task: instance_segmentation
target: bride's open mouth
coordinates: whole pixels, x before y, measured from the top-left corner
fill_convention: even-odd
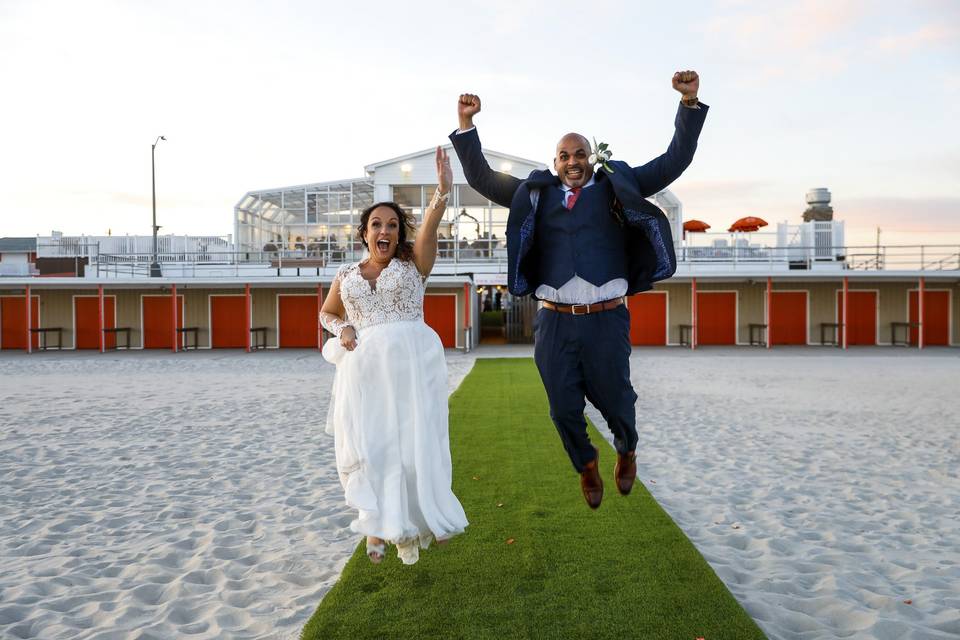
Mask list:
[[[376,242],[376,246],[378,251],[381,255],[385,255],[389,254],[390,244],[389,240],[381,239]]]

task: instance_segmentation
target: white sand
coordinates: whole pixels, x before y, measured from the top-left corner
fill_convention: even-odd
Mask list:
[[[917,352],[872,349],[841,354],[835,349],[748,351],[635,350],[631,363],[632,378],[638,393],[639,477],[707,559],[724,582],[771,639],[876,638],[884,640],[960,637],[960,364],[957,351]],[[598,426],[604,423],[591,406],[589,414]]]
[[[348,528],[352,515],[344,503],[334,466],[333,439],[322,432],[334,369],[313,351],[247,354],[222,352],[158,353],[0,355],[0,637],[58,639],[295,638],[324,595],[331,588],[359,540]],[[474,359],[451,352],[449,367],[451,390],[464,378]]]
[[[293,638],[336,579],[359,540],[346,528],[351,518],[334,471],[332,440],[321,432],[333,370],[313,352],[226,353],[0,354],[0,638]],[[794,352],[637,350],[632,361],[641,434],[641,478],[771,638],[960,638],[960,449],[958,438],[960,360],[951,352],[866,351],[843,354],[829,348]],[[474,354],[449,353],[451,390],[472,366]],[[529,355],[529,349],[480,350],[479,355]],[[579,491],[571,469],[556,470],[570,475],[571,492]]]

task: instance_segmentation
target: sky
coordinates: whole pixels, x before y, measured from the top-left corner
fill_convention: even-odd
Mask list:
[[[711,107],[692,166],[670,187],[683,203],[685,217],[706,220],[717,231],[743,215],[800,223],[807,189],[829,187],[837,219],[845,220],[847,244],[873,244],[879,226],[882,244],[960,243],[960,2],[953,0],[860,1],[851,0],[632,2],[528,2],[517,0],[442,2],[137,2],[60,2],[0,0],[0,131],[0,237],[64,234],[151,234],[150,146],[159,134],[168,137],[156,147],[157,213],[162,233],[225,235],[232,232],[233,208],[246,191],[363,176],[364,165],[442,144],[456,126],[457,95],[479,93],[484,108],[475,120],[486,148],[550,164],[557,139],[571,129],[607,142],[615,158],[640,165],[667,149],[679,96],[669,85],[674,70],[695,69],[701,76],[700,99]]]

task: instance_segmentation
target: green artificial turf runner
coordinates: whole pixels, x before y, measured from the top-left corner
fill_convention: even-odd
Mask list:
[[[613,479],[615,453],[591,425],[590,436],[600,449],[600,467],[605,486],[603,505],[595,512],[586,507],[577,478],[549,416],[544,390],[532,359],[480,359],[450,400],[450,436],[454,471],[453,488],[471,522],[465,533],[444,546],[422,551],[417,565],[403,566],[390,546],[380,566],[368,562],[363,541],[302,632],[303,639],[360,638],[632,638],[692,640],[765,638],[697,551],[641,484],[642,474],[628,497],[618,495]]]

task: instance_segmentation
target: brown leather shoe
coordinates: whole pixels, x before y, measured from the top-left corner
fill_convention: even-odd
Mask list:
[[[595,449],[597,452],[597,457],[586,465],[580,476],[580,482],[582,491],[585,499],[589,507],[595,510],[600,506],[603,495],[603,483],[598,469],[599,451]]]
[[[618,491],[622,495],[628,495],[632,489],[637,474],[636,459],[636,454],[634,450],[626,454],[618,454],[617,461],[615,468],[615,479]]]

